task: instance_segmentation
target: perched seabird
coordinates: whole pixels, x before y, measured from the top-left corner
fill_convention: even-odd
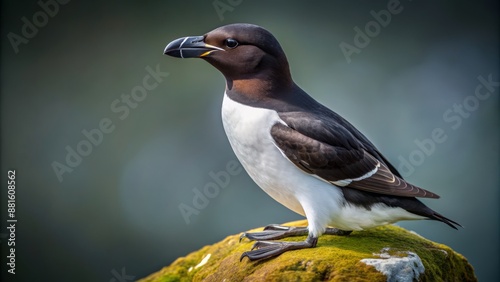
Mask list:
[[[460,225],[429,208],[415,197],[440,198],[436,194],[406,182],[399,173],[367,138],[342,117],[315,100],[294,83],[290,73],[288,61],[280,45],[273,35],[262,27],[250,24],[230,24],[216,29],[202,36],[192,36],[176,39],[166,46],[164,54],[181,58],[202,58],[219,70],[227,79],[222,108],[222,120],[225,131],[235,154],[252,179],[267,193],[277,201],[293,211],[306,217],[308,221],[308,227],[287,227],[275,225],[267,226],[263,232],[245,233],[241,237],[257,241],[251,251],[242,254],[241,259],[247,257],[251,260],[266,259],[290,250],[315,247],[319,236],[323,234],[348,235],[351,231],[364,229],[392,223],[402,220],[430,219],[441,221],[456,229]],[[273,241],[286,236],[309,235],[305,241],[297,242]]]

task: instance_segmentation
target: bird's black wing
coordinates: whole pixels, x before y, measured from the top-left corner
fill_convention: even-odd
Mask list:
[[[385,163],[383,159],[379,159],[370,152],[379,152],[372,148],[368,147],[356,137],[340,123],[332,119],[317,118],[312,114],[291,112],[279,114],[286,124],[278,123],[272,127],[271,134],[276,145],[287,158],[298,167],[307,173],[315,175],[326,181],[338,186],[346,187],[381,194],[408,197],[416,197],[439,198],[439,196],[433,193],[408,183],[393,173]]]

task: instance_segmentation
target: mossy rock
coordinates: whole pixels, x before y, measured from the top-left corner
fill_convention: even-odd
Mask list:
[[[242,253],[251,249],[253,243],[245,239],[239,242],[240,234],[230,236],[215,244],[207,246],[184,257],[179,258],[170,265],[139,281],[163,282],[170,281],[308,281],[467,281],[477,281],[473,268],[464,257],[447,246],[430,241],[414,233],[393,225],[389,225],[362,231],[353,232],[348,236],[339,236],[325,235],[320,237],[316,248],[289,251],[277,257],[263,261],[253,262],[245,258],[240,263],[240,257]],[[306,220],[284,224],[291,226],[307,226]],[[306,237],[291,237],[286,240],[304,240]]]

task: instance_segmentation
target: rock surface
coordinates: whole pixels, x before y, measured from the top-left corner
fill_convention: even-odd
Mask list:
[[[259,262],[252,262],[246,258],[240,262],[240,257],[243,252],[250,250],[253,243],[244,239],[240,244],[239,239],[240,234],[230,236],[213,245],[207,246],[184,257],[179,258],[170,265],[139,281],[270,281],[477,281],[473,268],[461,254],[457,253],[447,246],[433,242],[397,226],[389,225],[362,231],[356,231],[347,236],[337,236],[325,235],[320,237],[316,248],[306,249],[287,252],[275,258]],[[306,220],[284,224],[292,226],[307,226]],[[304,240],[306,237],[293,237],[285,240]]]

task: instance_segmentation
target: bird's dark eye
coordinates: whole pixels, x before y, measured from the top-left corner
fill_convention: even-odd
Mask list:
[[[225,45],[229,48],[235,48],[239,45],[238,41],[232,38],[229,38],[225,40]]]

